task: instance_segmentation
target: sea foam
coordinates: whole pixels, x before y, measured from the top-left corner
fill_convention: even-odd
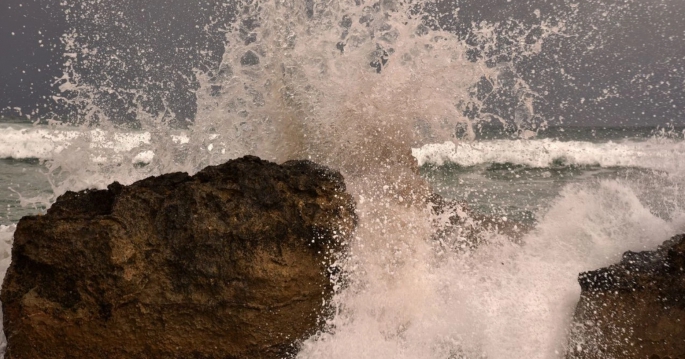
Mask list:
[[[95,162],[103,162],[116,160],[116,157],[110,158],[101,156],[100,152],[106,152],[110,155],[129,152],[134,152],[134,161],[146,163],[151,161],[155,154],[151,151],[147,150],[145,146],[151,143],[151,132],[140,132],[94,129],[87,131],[77,128],[62,126],[53,127],[49,126],[12,125],[0,127],[0,158],[52,160],[66,148],[76,146],[79,150],[92,153],[91,159]],[[188,142],[188,138],[183,135],[170,135],[172,142],[181,145]]]
[[[640,141],[632,140],[617,142],[594,143],[583,141],[559,141],[551,139],[509,140],[496,140],[454,143],[449,141],[441,144],[429,144],[422,147],[413,149],[412,153],[417,159],[420,165],[427,164],[441,165],[448,163],[470,166],[487,163],[510,163],[539,168],[543,168],[558,165],[583,165],[609,167],[636,167],[663,170],[677,170],[680,160],[685,154],[685,141],[654,138]]]
[[[606,167],[633,167],[673,171],[685,153],[685,141],[680,140],[651,138],[646,140],[627,140],[616,142],[561,141],[550,139],[533,139],[462,141],[429,144],[411,150],[420,165],[429,164],[440,165],[451,163],[466,166],[494,163],[509,163],[541,168],[563,165],[597,166]],[[84,132],[77,128],[51,128],[43,126],[27,126],[15,127],[9,126],[0,130],[0,158],[26,159],[33,158],[47,160],[52,159],[64,149],[75,144],[81,144],[84,150],[95,154],[104,149],[109,154],[130,153],[134,162],[145,163],[151,162],[156,153],[150,146],[153,135],[147,131],[134,132],[126,131],[107,131],[96,129]],[[219,134],[205,138],[203,148],[207,151],[225,152],[230,146],[230,141]],[[177,132],[169,137],[173,145],[182,146],[190,142],[190,133]],[[95,162],[105,162],[117,159],[94,155],[90,158]]]
[[[378,230],[397,227],[405,229],[386,233],[382,243],[360,242],[354,253],[363,260],[362,286],[353,286],[339,296],[339,313],[329,324],[335,329],[329,333],[321,333],[306,342],[298,358],[490,358],[562,358],[565,351],[566,333],[580,290],[577,280],[578,273],[615,263],[625,250],[651,250],[671,235],[683,231],[685,222],[682,217],[669,221],[656,217],[640,201],[632,189],[619,181],[609,180],[591,184],[573,185],[565,188],[546,213],[542,213],[536,228],[524,237],[520,245],[493,233],[489,244],[470,252],[436,251],[437,243],[429,241],[413,241],[408,239],[422,232],[420,215],[405,209],[389,209],[393,224],[375,224]],[[370,209],[363,206],[362,213]]]

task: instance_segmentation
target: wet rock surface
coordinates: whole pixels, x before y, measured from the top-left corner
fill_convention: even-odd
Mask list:
[[[685,235],[679,235],[666,242],[655,251],[647,252],[626,252],[621,262],[606,268],[580,274],[579,281],[582,291],[580,301],[577,306],[572,326],[567,358],[613,358],[670,359],[685,358]]]
[[[193,176],[177,173],[148,178],[128,186],[113,183],[108,189],[66,193],[43,215],[22,218],[15,233],[12,263],[2,287],[1,299],[3,305],[5,330],[8,338],[7,359],[80,358],[283,358],[296,351],[297,342],[319,330],[327,309],[324,302],[330,298],[334,289],[330,278],[336,274],[334,260],[344,252],[345,243],[356,225],[353,200],[346,193],[342,175],[308,161],[291,161],[279,166],[250,156],[204,169]]]

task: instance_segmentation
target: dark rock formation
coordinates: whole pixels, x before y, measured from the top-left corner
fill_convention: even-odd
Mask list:
[[[114,182],[108,189],[66,193],[42,216],[25,217],[19,222],[15,235],[12,263],[2,288],[1,297],[8,340],[7,359],[107,358],[111,359],[160,358],[283,358],[296,351],[296,343],[319,330],[326,302],[334,292],[330,277],[337,274],[332,262],[342,253],[356,223],[353,200],[347,195],[341,174],[307,161],[291,161],[279,166],[253,157],[245,157],[222,165],[206,168],[192,177],[182,172],[145,179],[127,187]]]
[[[679,235],[666,242],[654,252],[626,252],[621,262],[606,268],[581,274],[579,280],[582,290],[580,301],[577,306],[571,332],[567,358],[666,359],[685,358],[685,235]]]

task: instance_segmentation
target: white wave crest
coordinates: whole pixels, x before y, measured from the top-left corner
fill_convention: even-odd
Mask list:
[[[685,141],[657,139],[642,141],[629,140],[621,142],[596,143],[580,141],[558,141],[550,139],[540,139],[538,140],[497,140],[470,142],[431,144],[413,149],[412,153],[417,159],[420,165],[427,164],[442,165],[446,163],[453,163],[465,166],[471,166],[487,163],[512,163],[541,168],[562,164],[567,165],[598,165],[604,167],[637,167],[671,171],[679,169],[679,163],[685,154]]]
[[[109,153],[121,153],[139,150],[133,157],[135,162],[150,162],[155,153],[143,147],[151,143],[151,134],[147,132],[127,132],[107,131],[100,129],[85,130],[81,128],[61,127],[52,128],[44,126],[11,125],[0,127],[0,158],[49,160],[69,146],[81,146],[84,150],[95,153],[99,150],[105,150]],[[188,143],[188,137],[181,135],[173,135],[172,142],[179,144]],[[91,159],[95,162],[105,162],[110,159],[94,154]]]

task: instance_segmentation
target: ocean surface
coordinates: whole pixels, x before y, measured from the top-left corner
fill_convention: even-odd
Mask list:
[[[171,4],[64,0],[56,10],[67,28],[54,48],[61,72],[40,107],[24,110],[36,124],[0,123],[0,277],[9,265],[13,233],[21,216],[43,214],[61,193],[104,187],[116,180],[126,185],[149,176],[178,171],[192,172],[248,154],[279,163],[292,159],[309,159],[340,171],[357,205],[359,226],[340,265],[348,274],[344,288],[328,303],[335,309],[324,330],[300,343],[299,359],[356,359],[548,359],[565,357],[569,324],[579,297],[578,274],[617,262],[625,251],[651,250],[675,234],[685,232],[685,139],[682,125],[682,67],[678,67],[679,33],[669,37],[671,27],[653,21],[644,35],[632,20],[670,15],[674,24],[679,21],[663,2],[632,1],[528,1],[497,18],[476,20],[486,2],[320,0],[292,0],[183,2],[188,9]],[[485,216],[521,229],[516,235],[476,226],[478,246],[459,230],[436,239],[435,233],[446,220],[431,213],[424,200],[430,191],[464,203],[467,219]],[[649,33],[656,45],[636,43]]]
[[[564,353],[566,329],[579,294],[576,274],[616,262],[624,250],[650,250],[674,234],[685,231],[685,217],[681,207],[683,203],[685,143],[682,129],[628,128],[569,128],[540,131],[537,136],[519,140],[495,130],[481,134],[482,139],[428,144],[411,150],[432,190],[447,198],[462,201],[475,213],[521,224],[521,228],[531,228],[518,244],[495,232],[488,236],[489,244],[471,251],[448,254],[455,246],[409,242],[404,236],[411,235],[411,224],[382,245],[394,251],[380,253],[392,258],[391,264],[372,261],[375,284],[366,278],[365,289],[336,298],[351,307],[337,318],[337,330],[320,334],[303,344],[301,358],[349,357],[345,347],[355,348],[354,358],[387,357],[387,352],[406,358],[419,358],[427,350],[434,357],[457,358],[555,358]],[[109,179],[97,176],[91,181],[72,182],[67,168],[54,166],[62,150],[79,143],[80,163],[99,168],[132,167],[122,180],[130,182],[148,175],[156,155],[149,145],[155,135],[144,131],[105,131],[62,126],[54,128],[38,125],[0,124],[0,275],[4,275],[11,258],[12,233],[21,216],[42,214],[68,182],[69,189],[104,188]],[[176,131],[168,142],[187,150],[192,134]],[[415,216],[405,208],[385,214],[386,220],[412,223],[408,216]],[[357,192],[356,197],[363,220],[369,216],[368,195]],[[204,149],[221,151],[221,136],[211,135],[203,143]],[[355,249],[357,260],[367,261],[362,246]],[[371,234],[388,230],[387,225],[371,230]],[[411,260],[396,253],[404,250],[412,254]],[[96,150],[105,147],[108,158]],[[522,350],[522,356],[510,354]]]
[[[656,127],[554,127],[540,132],[532,138],[518,139],[502,130],[486,129],[480,132],[476,140],[428,144],[411,150],[420,167],[421,175],[430,182],[432,189],[446,198],[463,201],[479,213],[500,216],[532,224],[540,219],[564,189],[595,184],[608,180],[630,184],[640,183],[640,193],[646,191],[644,200],[653,204],[650,208],[656,215],[669,217],[677,210],[680,197],[678,176],[684,169],[685,147],[684,130],[680,128],[661,129]],[[114,135],[106,136],[102,130],[83,131],[77,127],[0,123],[0,226],[14,226],[22,216],[42,214],[56,196],[53,186],[56,178],[65,177],[46,166],[66,147],[87,137],[86,160],[104,167],[118,161],[131,161],[140,169],[138,176],[146,174],[145,168],[154,157],[154,152],[148,149],[152,137],[148,131],[115,131]],[[179,131],[169,139],[181,146],[190,139]],[[114,156],[107,158],[88,152],[97,148],[108,148]],[[103,188],[109,183],[99,182],[87,187]],[[661,197],[661,205],[648,198]]]

